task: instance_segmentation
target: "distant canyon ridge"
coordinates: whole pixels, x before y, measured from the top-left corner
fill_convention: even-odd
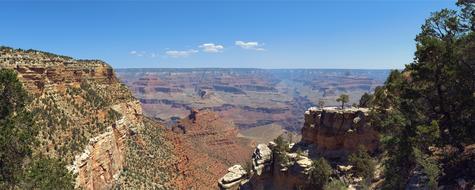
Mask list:
[[[298,132],[302,128],[304,119],[302,114],[307,108],[317,105],[320,100],[324,101],[326,106],[335,106],[340,104],[335,101],[340,94],[348,94],[350,98],[348,105],[358,102],[361,96],[366,92],[372,92],[377,86],[381,86],[389,74],[389,70],[362,70],[340,69],[154,69],[145,68],[141,69],[116,69],[118,78],[132,90],[135,97],[141,102],[145,115],[171,123],[188,115],[191,109],[204,110],[210,110],[233,122],[243,136],[263,142],[267,141],[265,133],[281,134],[283,130]]]

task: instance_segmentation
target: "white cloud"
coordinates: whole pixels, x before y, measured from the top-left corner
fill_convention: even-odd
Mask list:
[[[197,50],[191,49],[189,50],[184,51],[170,50],[165,52],[165,54],[169,56],[174,58],[187,57],[198,52]]]
[[[202,50],[203,52],[212,53],[218,53],[223,51],[224,47],[225,46],[215,44],[213,43],[206,43],[201,45],[198,47],[203,49]]]
[[[236,45],[244,49],[251,50],[262,51],[266,50],[262,47],[263,45],[264,44],[259,44],[259,42],[249,42],[239,41],[235,41],[235,45]]]
[[[154,58],[159,56],[159,54],[157,53],[152,52],[140,51],[133,50],[128,53],[131,55],[133,55],[139,57],[149,57]]]
[[[137,56],[141,57],[145,55],[147,53],[144,51],[139,51],[141,52],[134,50],[130,51],[129,54],[136,56]]]

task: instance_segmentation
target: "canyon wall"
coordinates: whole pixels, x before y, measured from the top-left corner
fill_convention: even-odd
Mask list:
[[[175,134],[174,144],[177,144],[178,152],[184,153],[179,166],[179,171],[184,177],[176,182],[190,189],[210,189],[221,176],[225,174],[225,169],[236,163],[244,163],[250,156],[252,152],[252,142],[246,139],[237,137],[238,131],[232,122],[226,119],[221,117],[216,113],[209,110],[191,110],[188,116],[180,120],[177,124],[172,127],[172,130]]]
[[[40,128],[37,138],[40,145],[33,150],[34,154],[40,154],[61,159],[67,163],[69,170],[76,174],[76,187],[84,189],[110,189],[117,186],[118,179],[130,160],[127,156],[131,149],[129,141],[138,136],[137,132],[144,127],[141,105],[126,87],[118,81],[111,67],[102,61],[96,60],[78,60],[68,57],[35,50],[24,50],[5,47],[0,47],[0,68],[12,69],[18,73],[18,77],[32,98],[32,102],[27,107],[35,113],[36,126]],[[170,158],[172,163],[174,158]]]
[[[367,124],[368,109],[364,108],[349,108],[342,110],[338,108],[328,107],[321,109],[314,107],[307,109],[304,116],[305,120],[302,130],[302,142],[316,145],[316,151],[328,157],[339,157],[347,155],[350,152],[357,150],[358,146],[364,146],[369,152],[375,152],[379,146],[379,133],[372,127]]]
[[[350,108],[342,109],[331,107],[320,109],[313,107],[305,111],[305,124],[302,130],[302,140],[294,145],[294,143],[288,144],[288,151],[278,150],[279,145],[272,141],[267,144],[258,144],[250,160],[252,164],[243,168],[241,165],[236,165],[228,169],[228,173],[218,180],[218,186],[222,189],[252,189],[256,190],[271,189],[280,189],[285,190],[303,188],[306,184],[308,176],[313,160],[322,157],[326,158],[330,163],[333,169],[332,174],[336,176],[346,183],[354,186],[361,179],[348,173],[352,167],[348,164],[346,159],[347,155],[357,150],[358,146],[363,146],[370,152],[376,152],[379,147],[379,133],[371,126],[367,124],[368,110],[361,108]]]
[[[303,113],[309,107],[316,105],[322,100],[328,105],[339,105],[335,100],[340,94],[347,94],[351,97],[349,104],[357,103],[362,94],[373,91],[376,86],[382,85],[388,74],[389,70],[355,70],[311,69],[233,69],[227,68],[205,69],[201,68],[187,69],[119,69],[117,73],[119,78],[130,87],[134,94],[142,103],[145,115],[166,121],[174,120],[187,116],[189,109],[210,109],[225,118],[232,120],[237,127],[242,131],[252,132],[252,128],[261,127],[278,126],[288,131],[299,133],[303,125]]]

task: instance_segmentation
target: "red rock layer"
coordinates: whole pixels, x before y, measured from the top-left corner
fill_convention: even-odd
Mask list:
[[[244,163],[251,156],[252,150],[251,142],[244,139],[237,138],[237,129],[234,128],[232,123],[221,118],[215,113],[208,111],[201,111],[194,114],[194,117],[189,117],[180,121],[178,125],[173,127],[173,132],[169,134],[169,140],[173,141],[175,146],[174,150],[180,158],[176,167],[181,176],[174,180],[180,189],[210,189],[217,188],[216,181],[225,174],[227,168],[236,163]]]

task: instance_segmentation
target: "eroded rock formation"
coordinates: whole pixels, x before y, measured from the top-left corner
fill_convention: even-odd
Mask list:
[[[269,144],[258,144],[251,159],[251,167],[249,175],[234,175],[230,170],[227,176],[236,176],[231,180],[225,181],[223,177],[218,183],[221,189],[252,189],[256,190],[271,189],[280,189],[285,190],[305,187],[309,172],[311,169],[313,160],[320,157],[325,157],[330,161],[333,168],[332,175],[338,176],[344,182],[351,185],[359,182],[362,179],[351,175],[352,165],[347,165],[345,157],[350,153],[357,150],[358,146],[363,146],[370,151],[377,151],[379,144],[379,135],[377,131],[367,124],[367,109],[350,108],[342,110],[337,108],[330,107],[322,109],[311,107],[305,113],[305,125],[302,130],[302,138],[301,142],[294,144],[289,144],[288,151],[280,152],[282,151],[277,149],[279,145],[273,142],[269,142]]]
[[[343,156],[353,151],[357,150],[358,146],[363,145],[368,151],[373,152],[379,147],[379,133],[372,127],[367,124],[368,109],[362,108],[350,108],[342,110],[337,108],[331,107],[320,109],[313,107],[305,111],[305,121],[304,126],[302,129],[302,142],[315,145],[318,152],[328,157],[334,157]]]
[[[247,173],[241,165],[234,165],[228,169],[228,173],[222,177],[219,181],[219,187],[223,189],[229,189],[236,190],[240,188],[240,186],[241,186],[247,183],[247,178],[246,180]]]
[[[96,60],[78,60],[68,57],[35,50],[24,50],[5,47],[0,47],[0,67],[14,70],[18,73],[18,77],[33,99],[28,108],[36,111],[35,120],[40,132],[37,137],[39,145],[33,150],[33,154],[41,154],[52,157],[60,158],[68,164],[68,169],[76,174],[76,187],[83,189],[110,189],[117,186],[117,182],[126,167],[136,170],[141,169],[145,166],[129,166],[136,161],[126,155],[132,150],[136,151],[136,147],[131,147],[135,139],[143,139],[146,135],[139,138],[134,137],[142,135],[137,131],[144,131],[142,111],[140,104],[126,87],[118,81],[111,67],[102,61]],[[149,153],[163,152],[167,154],[171,151],[165,145]],[[140,184],[135,185],[134,189],[147,188],[141,184],[151,184],[144,177]],[[168,168],[163,170],[171,173],[176,172],[175,168]],[[169,156],[168,160],[173,163],[176,158]],[[167,174],[163,177],[172,178],[172,174]],[[126,188],[131,187],[126,184],[120,187]],[[152,129],[161,127],[153,125]],[[131,178],[129,174],[123,176]]]
[[[109,126],[105,132],[89,140],[89,142],[82,154],[77,156],[72,166],[73,171],[77,176],[76,181],[77,187],[88,189],[111,189],[115,184],[125,164],[125,151],[127,151],[127,145],[125,141],[132,135],[136,135],[134,133],[136,127],[142,127],[142,113],[140,105],[137,101],[114,105],[112,109],[122,114],[122,117],[111,126]]]

